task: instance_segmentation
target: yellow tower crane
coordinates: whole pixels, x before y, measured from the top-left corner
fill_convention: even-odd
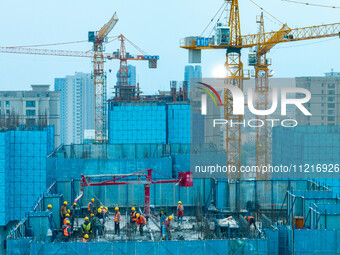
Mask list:
[[[243,80],[245,77],[243,69],[243,64],[241,60],[241,49],[248,48],[257,47],[257,52],[255,52],[255,58],[256,90],[260,93],[262,98],[265,98],[268,92],[268,68],[269,64],[266,60],[266,54],[277,44],[281,43],[322,38],[339,36],[340,27],[340,23],[336,23],[323,25],[291,29],[286,24],[278,31],[268,32],[264,32],[263,23],[259,33],[248,35],[241,35],[238,0],[224,0],[227,6],[227,24],[218,23],[215,28],[216,33],[215,37],[206,39],[201,37],[187,37],[182,40],[180,47],[189,50],[189,62],[200,63],[200,51],[206,49],[226,49],[226,61],[225,65],[227,69],[226,83],[236,86],[243,90]],[[241,164],[241,132],[240,125],[237,127],[227,127],[226,145],[228,158],[227,161],[228,165],[233,165],[239,168]],[[267,165],[267,149],[266,132],[264,130],[257,134],[257,163]],[[232,114],[232,96],[230,91],[224,91],[224,96],[225,118],[228,120],[241,121],[243,116],[237,116]],[[240,170],[236,173],[228,173],[229,180],[241,180]],[[269,102],[259,100],[256,107],[266,109]]]
[[[100,143],[107,141],[106,128],[106,108],[104,102],[106,99],[106,76],[104,70],[104,60],[105,62],[103,42],[107,41],[107,36],[119,20],[115,12],[114,14],[108,23],[105,24],[98,32],[90,31],[88,34],[88,41],[93,43],[93,53],[94,51],[93,60],[93,75],[95,90],[95,141]]]

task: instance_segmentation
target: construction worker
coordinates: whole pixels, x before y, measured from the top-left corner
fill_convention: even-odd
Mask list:
[[[65,217],[66,217],[67,209],[66,210],[67,202],[68,201],[64,201],[63,204],[60,209],[60,225],[63,226],[63,222]]]
[[[84,222],[82,225],[82,233],[85,234],[92,234],[92,226],[90,222],[89,223],[89,218],[87,217],[85,217]]]
[[[252,216],[245,216],[244,218],[249,224],[249,226],[254,225],[256,228],[255,222],[255,218]]]
[[[70,221],[68,221],[70,220],[66,221],[66,225],[63,225],[63,241],[68,242],[70,240],[71,236],[71,230]]]
[[[89,235],[87,234],[85,234],[83,240],[82,238],[82,242],[88,242],[89,241],[88,238],[89,240]]]
[[[160,216],[160,229],[161,231],[160,232],[162,233],[162,225],[164,224],[162,224],[166,218],[166,213],[165,215],[164,211],[161,211]]]
[[[144,216],[139,214],[138,212],[136,215],[137,220],[136,221],[136,227],[140,226],[139,227],[141,237],[142,235],[143,237],[143,228],[146,224],[146,220]]]
[[[103,226],[105,224],[106,218],[106,214],[107,210],[102,206],[100,206],[101,212],[103,216]]]
[[[135,223],[137,219],[136,218],[136,214],[135,207],[133,207],[131,208],[130,219],[130,223],[136,224]]]
[[[102,210],[104,215],[104,219],[109,218],[108,214],[109,215],[108,207],[103,207]]]
[[[133,232],[135,232],[136,228],[136,219],[137,221],[135,207],[133,207],[131,208],[130,219],[130,227]]]
[[[170,229],[171,221],[173,220],[173,216],[171,214],[170,216],[166,218],[162,224],[162,232],[163,240],[170,240],[171,238],[171,234]]]
[[[90,221],[92,229],[92,233],[93,237],[96,237],[97,236],[98,226],[100,226],[100,222],[98,218],[96,216],[95,218],[93,212],[90,216]]]
[[[181,201],[178,201],[177,211],[178,221],[182,223],[183,219],[183,214],[184,208]]]
[[[120,234],[120,226],[121,218],[121,214],[118,207],[115,207],[115,212],[114,216],[115,224],[115,234],[121,235]]]
[[[71,216],[67,213],[65,216],[64,220],[63,221],[63,225],[66,225],[66,222],[71,220],[69,219],[70,217]]]
[[[52,205],[50,204],[48,204],[47,209],[47,211],[52,211]]]
[[[95,200],[93,197],[90,202],[88,204],[88,215],[90,216],[91,213],[94,213],[94,204]]]
[[[96,215],[99,220],[100,223],[98,227],[98,235],[102,235],[104,230],[104,215],[102,214],[102,210],[100,207],[97,212],[97,215]]]

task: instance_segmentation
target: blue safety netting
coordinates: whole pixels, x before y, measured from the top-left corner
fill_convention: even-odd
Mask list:
[[[215,255],[235,254],[239,255],[252,254],[263,255],[268,254],[267,244],[267,240],[262,239],[260,240],[240,239],[230,240],[217,240],[195,241],[176,241],[154,242],[95,242],[83,243],[79,242],[59,243],[49,243],[35,242],[27,238],[21,239],[12,239],[8,240],[8,254],[33,255],[44,254],[48,255],[61,254],[79,254],[83,255],[90,254],[133,254],[138,255],[155,254],[176,254]]]

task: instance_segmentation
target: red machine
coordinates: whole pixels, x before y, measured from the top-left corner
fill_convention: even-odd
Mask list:
[[[150,215],[150,184],[171,183],[179,183],[179,187],[193,187],[193,181],[192,172],[179,172],[179,179],[156,180],[152,180],[152,172],[157,172],[151,169],[147,169],[134,173],[130,174],[106,175],[95,175],[87,176],[81,175],[81,189],[86,186],[94,186],[117,185],[123,185],[140,184],[144,184],[145,194],[145,208],[144,212],[146,216]],[[97,182],[92,182],[90,178],[106,178],[109,177],[113,177],[113,179]],[[135,177],[138,179],[132,180],[125,180],[131,177]]]

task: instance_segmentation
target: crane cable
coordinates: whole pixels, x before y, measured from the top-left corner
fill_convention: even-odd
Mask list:
[[[223,7],[223,6],[227,4],[226,3],[225,1],[222,5],[210,21],[206,27],[201,34],[200,37],[202,37],[202,36],[210,25],[214,20]]]
[[[294,3],[299,4],[311,6],[321,7],[332,8],[340,8],[339,6],[332,6],[317,4],[302,2],[295,1],[289,0],[280,0],[282,1]]]
[[[222,16],[224,12],[227,8],[227,4],[225,7],[226,8],[224,8],[216,22],[217,23],[218,23]],[[210,32],[209,34],[209,38],[210,37],[214,29],[214,27],[213,27]]]
[[[51,46],[61,45],[72,44],[87,42],[89,41],[87,40],[81,40],[79,41],[75,41],[59,43],[46,44],[34,45],[29,45],[15,46],[7,47],[10,48],[21,48],[30,47],[30,48],[34,47]],[[107,38],[115,38],[106,43],[105,44],[109,43],[117,39],[119,37],[117,36],[114,36],[110,37]]]
[[[128,42],[135,48],[139,51],[144,55],[149,55],[139,47],[124,36],[124,39]]]
[[[277,21],[282,25],[284,25],[284,23],[282,22],[274,16],[267,11],[252,0],[249,1],[251,2],[255,5],[260,9],[266,13]]]

